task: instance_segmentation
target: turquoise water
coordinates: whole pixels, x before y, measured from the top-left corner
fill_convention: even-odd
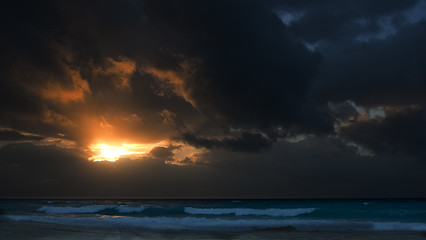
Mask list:
[[[38,200],[29,201],[3,200],[0,204],[3,221],[16,222],[52,223],[97,229],[108,228],[158,231],[217,232],[247,232],[259,230],[283,229],[303,232],[326,231],[342,232],[347,231],[361,232],[366,231],[397,231],[420,232],[426,231],[426,201],[422,200],[131,200],[92,200],[72,201]]]

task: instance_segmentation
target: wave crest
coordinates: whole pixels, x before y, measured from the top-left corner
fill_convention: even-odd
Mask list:
[[[189,214],[217,215],[222,215],[233,214],[237,216],[242,216],[251,215],[258,216],[265,215],[263,216],[282,217],[291,217],[314,212],[317,209],[313,208],[305,208],[283,209],[278,209],[274,208],[266,209],[262,209],[240,208],[202,208],[184,207],[184,211]]]

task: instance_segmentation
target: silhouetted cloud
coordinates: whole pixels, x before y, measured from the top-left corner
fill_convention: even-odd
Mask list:
[[[20,133],[13,131],[7,130],[3,130],[5,131],[0,131],[0,141],[20,141],[24,140],[35,141],[39,141],[45,138],[42,136],[28,135],[24,135]]]
[[[328,198],[333,197],[405,197],[410,196],[425,197],[423,189],[426,179],[423,171],[425,162],[408,157],[397,157],[389,155],[382,157],[370,157],[355,155],[355,147],[350,147],[336,139],[324,138],[320,139],[310,138],[297,143],[279,142],[266,153],[246,153],[230,152],[223,149],[206,153],[202,156],[203,162],[181,166],[166,164],[171,155],[146,156],[138,160],[122,159],[115,162],[88,162],[86,153],[52,146],[44,147],[33,145],[29,143],[8,145],[0,149],[0,180],[9,183],[0,185],[1,197],[54,198],[154,198],[228,197],[233,198],[239,197],[264,198],[277,197],[281,198],[300,197]],[[158,148],[153,152],[167,151]]]
[[[272,141],[266,137],[260,134],[256,133],[252,134],[253,133],[243,132],[240,136],[233,138],[226,137],[222,139],[218,139],[202,137],[197,137],[190,133],[186,133],[182,134],[181,139],[183,142],[187,143],[196,147],[203,148],[211,149],[218,148],[223,148],[235,151],[257,152],[263,150],[272,146]]]
[[[385,112],[387,117],[383,118],[378,118],[366,121],[360,121],[352,124],[346,127],[342,128],[341,132],[343,137],[351,140],[377,153],[398,154],[404,154],[425,156],[426,134],[426,120],[424,110],[408,108],[408,109],[397,110],[389,109]]]

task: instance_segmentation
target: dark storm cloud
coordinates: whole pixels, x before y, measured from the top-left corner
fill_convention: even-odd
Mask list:
[[[0,150],[1,179],[2,197],[7,197],[11,193],[17,197],[34,197],[42,195],[49,196],[54,196],[55,191],[60,197],[64,192],[71,193],[84,193],[87,189],[80,187],[87,185],[90,179],[90,175],[87,171],[90,163],[85,159],[83,154],[72,149],[64,149],[51,146],[37,146],[30,143],[24,143],[20,144],[12,144],[4,146]]]
[[[0,85],[1,111],[0,124],[12,128],[45,135],[56,136],[58,132],[68,132],[61,124],[52,124],[55,117],[59,119],[66,120],[58,106],[47,105],[42,97],[57,98],[74,98],[78,100],[79,88],[73,89],[75,81],[70,74],[70,68],[63,65],[65,56],[58,52],[57,42],[63,37],[64,28],[59,28],[64,22],[52,3],[47,1],[37,3],[29,1],[8,1],[3,4],[1,11],[1,24],[3,37],[0,41],[2,52],[0,69],[1,79]],[[53,95],[46,95],[42,86],[51,86]]]
[[[5,131],[0,131],[0,141],[21,141],[25,140],[34,141],[39,141],[45,138],[41,136],[28,135],[24,135],[20,133],[13,131],[7,130],[3,130]]]
[[[338,41],[344,39],[351,39],[360,35],[381,33],[382,29],[380,22],[381,18],[390,16],[390,21],[399,21],[402,16],[400,15],[403,10],[413,7],[418,1],[414,0],[406,1],[387,1],[383,0],[373,1],[361,1],[351,0],[349,1],[271,1],[271,5],[278,10],[290,12],[301,12],[302,16],[290,26],[292,32],[305,41],[313,43],[323,40],[327,40]]]
[[[221,125],[248,130],[255,129],[267,135],[272,141],[289,133],[331,133],[332,120],[346,120],[359,114],[353,109],[339,109],[328,113],[324,111],[329,101],[339,103],[352,100],[361,105],[370,107],[405,104],[424,105],[425,75],[423,66],[425,62],[424,40],[425,32],[424,20],[414,23],[408,23],[403,12],[417,6],[418,1],[393,2],[369,1],[352,1],[337,3],[324,3],[310,2],[300,5],[293,2],[273,2],[273,10],[303,11],[303,16],[288,27],[278,21],[266,7],[262,8],[258,1],[235,7],[232,2],[224,10],[220,2],[208,4],[202,3],[169,4],[165,2],[148,5],[147,16],[160,22],[160,27],[173,29],[171,36],[190,45],[183,44],[179,41],[174,42],[177,48],[188,55],[202,60],[190,74],[182,73],[184,96],[191,101],[201,112]],[[220,138],[202,137],[203,132],[199,131],[196,135],[182,135],[188,143],[209,148],[227,146]],[[314,53],[301,46],[302,41],[320,41],[318,52]],[[356,39],[363,36],[373,36],[369,41],[363,42]],[[259,141],[259,148],[263,148],[265,141]],[[395,28],[395,32],[387,32],[389,27]],[[220,17],[211,12],[221,12]],[[276,131],[281,126],[285,132]],[[254,12],[253,6],[259,7]],[[353,113],[342,113],[349,110]]]
[[[173,150],[179,149],[182,147],[180,146],[175,146],[171,145],[167,147],[156,147],[154,148],[149,152],[149,156],[155,159],[159,159],[161,161],[173,161],[174,159],[173,160],[174,155]]]
[[[154,1],[147,4],[147,19],[175,40],[172,46],[187,56],[195,59],[194,70],[182,78],[185,97],[194,103],[196,108],[222,125],[238,128],[255,128],[267,134],[276,127],[283,126],[289,131],[326,132],[331,129],[327,116],[314,108],[306,95],[307,88],[316,72],[320,59],[319,55],[309,51],[302,44],[292,37],[288,30],[276,15],[256,1],[250,1],[243,3],[214,1],[210,2],[188,1],[180,2]]]
[[[408,197],[425,197],[423,189],[426,179],[423,171],[425,162],[406,157],[364,157],[354,154],[355,149],[335,139],[319,139],[311,138],[298,143],[288,143],[282,142],[272,147],[268,154],[239,153],[220,150],[207,153],[203,156],[203,162],[196,164],[181,166],[165,164],[170,156],[145,157],[138,160],[123,159],[113,163],[101,162],[95,163],[87,161],[85,153],[54,147],[42,147],[29,144],[18,144],[8,145],[0,149],[0,181],[7,184],[0,184],[1,198],[17,197],[42,198],[153,198],[219,198],[227,197],[234,198],[249,197],[254,198],[287,197]],[[37,155],[41,158],[33,158]]]
[[[308,197],[378,197],[391,196],[396,197],[397,192],[407,197],[413,197],[421,192],[420,187],[426,182],[421,171],[425,163],[415,158],[387,155],[371,157],[356,155],[356,149],[335,138],[309,138],[297,143],[287,143],[283,142],[275,144],[268,154],[245,154],[231,153],[224,151],[217,151],[206,154],[204,158],[213,167],[221,169],[229,169],[235,172],[256,176],[256,182],[248,188],[257,189],[262,188],[264,192],[271,192],[278,191],[284,194],[289,192],[291,196]]]
[[[385,118],[378,118],[367,121],[359,121],[341,129],[341,133],[342,137],[346,138],[378,153],[395,154],[404,154],[426,156],[425,148],[426,144],[426,116],[423,109],[409,108],[396,111],[388,110]]]
[[[406,154],[422,158],[426,135],[424,129],[424,117],[426,82],[426,73],[423,66],[426,62],[426,52],[424,43],[426,39],[425,15],[411,9],[421,7],[422,1],[385,1],[346,1],[337,3],[333,2],[304,2],[300,4],[289,2],[273,2],[278,12],[302,12],[301,17],[291,22],[289,27],[294,34],[304,41],[316,44],[315,50],[321,53],[322,59],[320,70],[312,89],[312,95],[319,106],[327,104],[333,118],[342,125],[341,136],[346,139],[355,142],[377,154]],[[364,107],[368,110],[377,107],[384,107],[388,109],[407,108],[401,112],[387,112],[385,118],[368,119],[368,115],[362,115],[355,109],[355,105]],[[354,121],[359,118],[367,118],[366,121]],[[407,11],[411,11],[414,16],[407,15]],[[406,106],[417,106],[414,109]],[[356,103],[351,105],[348,100]]]
[[[104,3],[71,1],[57,3],[48,1],[42,4],[20,2],[10,3],[4,15],[4,23],[7,35],[2,44],[6,51],[2,61],[6,63],[2,69],[5,79],[2,83],[9,104],[2,109],[14,109],[2,119],[3,124],[19,129],[37,129],[40,134],[53,135],[62,131],[65,120],[74,120],[73,113],[66,112],[59,106],[46,103],[46,99],[64,101],[88,101],[101,115],[108,116],[117,111],[144,116],[144,121],[157,122],[165,109],[175,114],[176,121],[196,132],[198,139],[221,139],[232,128],[244,131],[259,131],[273,141],[288,134],[307,133],[321,134],[332,133],[333,115],[327,112],[326,101],[341,102],[351,100],[363,104],[371,100],[376,104],[389,104],[404,92],[401,101],[407,101],[407,95],[421,97],[424,88],[423,51],[423,22],[403,25],[395,36],[363,43],[354,41],[355,36],[380,32],[379,27],[354,29],[358,19],[365,19],[371,27],[383,16],[395,16],[403,10],[415,6],[416,1],[390,2],[371,1],[331,3],[279,1],[265,2],[255,1],[241,2],[155,1],[113,2]],[[273,10],[303,11],[303,16],[289,26],[284,25]],[[301,42],[311,40],[333,40],[333,44],[324,43],[318,47],[319,52],[308,51]],[[240,137],[231,135],[227,144],[211,142],[206,145],[245,145],[247,141]],[[52,86],[52,81],[57,84],[42,96],[32,95],[31,87],[40,92],[39,86]],[[78,140],[81,136],[68,124],[66,135]],[[159,83],[155,78],[167,78],[172,86],[172,90]],[[133,66],[133,70],[124,74],[116,67],[118,63],[125,67]],[[69,99],[51,93],[56,89],[68,93]],[[203,126],[193,119],[208,118]],[[47,113],[54,113],[55,119],[46,120]],[[259,141],[259,149],[267,146],[266,141]],[[44,118],[43,123],[34,124],[36,118]],[[31,9],[35,7],[44,14],[35,14]],[[151,135],[156,135],[150,128],[143,128]],[[202,115],[198,113],[182,98],[191,103]],[[210,129],[216,129],[217,136],[211,135]],[[386,90],[377,96],[378,88]],[[230,147],[242,150],[252,147]],[[180,98],[170,93],[174,89]],[[24,69],[27,74],[23,75],[18,69]],[[401,86],[406,80],[412,83]],[[378,103],[377,98],[387,98]],[[351,33],[346,38],[344,32]]]
[[[342,137],[355,142],[377,154],[401,154],[416,155],[420,158],[424,157],[424,148],[426,139],[424,111],[426,101],[424,92],[426,91],[426,72],[423,66],[426,62],[426,49],[424,43],[426,39],[426,22],[424,19],[412,24],[407,23],[400,26],[397,33],[384,39],[372,39],[366,42],[352,41],[344,41],[324,44],[317,49],[323,53],[324,63],[314,94],[319,102],[336,102],[344,104],[346,100],[352,100],[358,105],[369,109],[381,106],[388,110],[384,119],[374,119],[367,121],[358,121],[341,129]],[[341,119],[340,115],[346,115],[355,120],[359,114],[348,108],[344,109],[333,108],[332,113],[336,119],[348,120],[347,116]],[[400,108],[404,111],[391,111]]]
[[[0,125],[11,128],[53,137],[61,133],[67,138],[87,145],[95,138],[102,138],[98,125],[109,127],[113,122],[118,129],[113,135],[127,139],[141,139],[145,141],[156,141],[169,137],[171,129],[162,127],[161,111],[168,109],[194,118],[197,112],[181,98],[174,96],[166,98],[159,96],[155,89],[159,88],[153,78],[142,74],[137,70],[141,64],[151,63],[159,65],[175,58],[168,53],[164,55],[160,49],[165,46],[157,40],[158,34],[151,34],[149,27],[140,22],[143,14],[140,2],[99,2],[65,1],[61,2],[49,1],[34,3],[30,1],[13,1],[5,4],[2,8],[1,21],[4,38],[0,40],[2,51],[0,71],[1,77],[0,89],[1,107]]]
[[[198,148],[208,148],[206,149],[223,148],[228,149],[233,151],[256,152],[266,149],[272,146],[273,141],[261,134],[255,133],[243,132],[241,135],[235,138],[230,138],[228,137],[221,139],[198,137],[190,133],[183,133],[180,140]]]
[[[303,16],[290,24],[290,30],[304,41],[318,44],[316,50],[320,52],[323,58],[320,69],[320,74],[315,83],[316,88],[314,95],[320,96],[317,100],[322,101],[343,102],[351,99],[360,105],[366,106],[416,104],[425,104],[424,96],[426,75],[423,66],[426,62],[426,53],[424,43],[426,35],[424,15],[414,10],[408,15],[407,11],[419,7],[422,1],[345,1],[341,2],[325,1],[302,1],[296,3],[292,1],[271,1],[277,9],[289,12],[302,12]],[[410,18],[418,19],[415,23]]]
[[[353,105],[348,102],[342,102],[344,103],[336,104],[330,104],[329,109],[330,107],[330,113],[336,120],[341,121],[350,121],[355,119],[360,115],[359,113]]]
[[[169,159],[170,154],[157,154],[161,152],[168,152],[163,149],[156,149],[148,156],[138,160],[123,159],[113,163],[101,162],[97,163],[89,162],[85,153],[53,147],[42,147],[29,144],[15,144],[6,146],[0,149],[0,181],[11,184],[0,184],[1,198],[13,197],[64,198],[176,198],[218,197],[237,196],[234,192],[241,185],[234,182],[243,174],[235,174],[226,170],[217,169],[199,165],[178,166],[165,164]],[[33,157],[40,155],[40,159]]]
[[[1,116],[2,124],[15,125],[17,120],[17,115],[24,113],[37,116],[42,112],[42,108],[39,103],[39,99],[29,95],[26,89],[22,89],[22,78],[15,76],[19,73],[24,73],[33,81],[37,81],[36,76],[29,71],[25,72],[17,68],[30,62],[34,69],[48,69],[53,72],[57,71],[51,52],[41,32],[52,27],[52,24],[57,24],[57,21],[49,21],[51,17],[55,14],[49,6],[31,2],[8,1],[3,4],[1,11],[1,27],[3,36],[0,40],[0,47],[2,52],[0,68],[1,77],[0,86],[0,96]],[[38,17],[38,12],[46,13],[43,18]],[[19,125],[18,129],[23,127]]]
[[[319,51],[324,51],[324,55],[325,61],[321,79],[322,82],[318,83],[319,88],[317,92],[321,101],[344,101],[349,99],[354,101],[358,104],[366,106],[417,104],[424,104],[426,101],[424,93],[426,89],[426,72],[423,66],[426,62],[426,46],[423,44],[426,40],[426,20],[413,24],[408,24],[400,28],[397,34],[384,40],[372,40],[368,42],[359,42],[355,41],[345,42],[338,44],[326,45]]]
[[[328,113],[316,108],[307,95],[308,88],[317,71],[320,60],[320,55],[307,50],[288,30],[278,17],[259,1],[237,2],[213,1],[205,2],[191,1],[177,2],[171,1],[111,2],[105,3],[70,1],[36,3],[39,14],[32,13],[33,4],[23,2],[11,3],[4,17],[5,22],[15,22],[7,27],[7,38],[3,45],[9,49],[1,61],[13,60],[3,70],[5,76],[4,89],[21,91],[20,95],[10,96],[8,107],[19,111],[2,118],[2,124],[16,128],[52,136],[61,131],[74,140],[81,141],[85,138],[75,116],[78,111],[88,111],[94,109],[107,120],[113,121],[110,116],[119,110],[129,115],[136,113],[149,123],[159,122],[160,113],[165,109],[175,113],[190,128],[204,134],[213,128],[222,135],[227,133],[230,128],[259,131],[274,140],[281,135],[297,132],[316,133],[326,133],[332,130],[332,123]],[[175,86],[175,92],[180,98],[167,93],[167,87],[154,81],[162,72],[168,79],[171,72],[176,75],[179,86]],[[135,63],[134,72],[129,72],[125,81],[117,82],[123,72],[114,72],[111,63]],[[158,135],[157,139],[168,134],[158,128],[158,133],[147,127],[142,130],[147,135]],[[191,122],[206,117],[210,123],[201,128]],[[282,134],[277,134],[276,128],[286,129]],[[33,114],[18,109],[30,108]],[[87,102],[84,107],[78,106],[79,102]],[[64,110],[63,104],[74,105]],[[132,89],[124,94],[118,90]],[[199,112],[195,111],[188,102],[192,104]],[[45,121],[33,121],[38,118]],[[113,89],[118,86],[122,89]]]

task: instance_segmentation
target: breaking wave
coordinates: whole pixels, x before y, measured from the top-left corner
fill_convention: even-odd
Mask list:
[[[265,215],[263,216],[282,217],[291,217],[314,212],[317,209],[313,208],[305,208],[283,209],[272,208],[268,209],[263,209],[241,208],[201,208],[185,207],[184,211],[189,214],[217,215],[222,215],[233,214],[237,216],[244,216],[248,215],[259,216]]]

